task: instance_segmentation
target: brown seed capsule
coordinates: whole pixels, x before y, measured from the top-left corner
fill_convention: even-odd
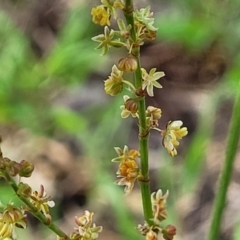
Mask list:
[[[170,225],[167,226],[167,227],[162,230],[163,238],[166,240],[171,240],[175,237],[173,236],[176,235],[176,228],[174,226]]]
[[[118,69],[122,71],[129,72],[134,71],[136,70],[138,65],[137,62],[136,58],[134,57],[130,54],[128,54],[128,56],[119,60],[118,65]]]
[[[130,99],[127,100],[124,105],[127,110],[134,114],[137,113],[138,109],[138,105],[136,100],[130,98]]]

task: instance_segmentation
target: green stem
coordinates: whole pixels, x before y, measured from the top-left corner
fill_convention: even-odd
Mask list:
[[[208,240],[214,240],[218,239],[219,231],[224,208],[225,205],[227,192],[231,177],[236,153],[238,145],[240,134],[240,91],[238,91],[233,110],[230,126],[226,151],[225,162],[223,167],[222,172],[219,178],[219,188],[215,200],[213,209],[213,213],[212,220],[209,233]]]
[[[43,214],[35,208],[35,207],[28,199],[23,197],[18,194],[18,187],[14,179],[7,174],[5,174],[5,177],[10,186],[11,186],[18,197],[21,201],[25,203],[28,208],[30,209],[30,213],[36,217],[41,222],[60,237],[64,239],[65,240],[70,240],[66,233],[65,233],[57,226],[52,222],[49,222],[49,219],[44,216],[46,215]]]
[[[148,136],[149,136],[147,127],[146,118],[146,107],[145,98],[141,98],[138,105],[139,123],[139,138],[141,166],[142,177],[139,182],[141,189],[142,201],[145,220],[149,225],[153,225],[153,217],[151,201],[151,195],[149,179],[148,155]],[[132,27],[130,31],[130,35],[133,43],[137,40],[134,24],[133,11],[133,4],[132,0],[126,0],[126,4],[124,13],[127,23],[131,25]],[[135,86],[137,89],[141,87],[142,83],[141,65],[140,58],[140,47],[136,45],[132,49],[132,54],[137,58],[138,66],[134,74]]]

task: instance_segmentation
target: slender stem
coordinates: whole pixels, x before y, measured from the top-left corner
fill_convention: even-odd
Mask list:
[[[215,200],[213,209],[213,213],[212,220],[209,233],[208,240],[214,240],[218,239],[219,231],[224,208],[225,205],[227,192],[231,177],[236,153],[238,145],[240,134],[240,90],[237,94],[233,110],[230,126],[226,151],[225,162],[222,171],[221,175],[219,177],[219,188]]]
[[[23,197],[18,194],[18,187],[16,183],[12,177],[11,177],[6,173],[5,172],[5,177],[7,181],[17,195],[20,200],[25,203],[28,208],[30,209],[30,213],[36,217],[41,222],[45,225],[60,237],[66,240],[70,240],[70,239],[65,232],[64,232],[57,226],[52,222],[49,222],[49,219],[44,216],[46,215],[43,214],[35,208],[35,207],[28,199]]]
[[[149,225],[153,225],[153,217],[151,201],[151,194],[149,180],[148,154],[148,132],[146,120],[146,108],[145,97],[139,100],[138,108],[139,120],[139,137],[140,153],[142,177],[139,182],[141,189],[142,201],[145,220]],[[124,12],[127,23],[131,25],[130,35],[133,43],[137,40],[134,24],[133,11],[133,4],[132,0],[126,0],[125,12]],[[141,87],[142,83],[141,65],[140,58],[140,47],[136,44],[132,49],[132,54],[137,58],[138,66],[134,74],[135,83],[135,87],[137,88]]]

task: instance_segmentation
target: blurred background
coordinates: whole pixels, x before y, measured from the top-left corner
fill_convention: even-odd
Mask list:
[[[2,149],[5,156],[17,161],[24,159],[32,161],[36,169],[30,180],[25,180],[37,191],[41,183],[56,202],[56,208],[52,211],[53,219],[67,232],[71,232],[74,225],[74,216],[83,214],[84,210],[95,211],[94,219],[97,225],[102,225],[104,230],[99,239],[132,240],[143,239],[134,227],[143,222],[140,191],[137,184],[129,196],[124,196],[123,189],[113,184],[116,179],[117,166],[109,161],[117,155],[112,147],[127,145],[131,148],[138,148],[137,123],[129,119],[121,120],[119,107],[123,101],[121,95],[115,98],[107,96],[103,90],[103,82],[111,72],[111,66],[127,53],[123,50],[111,49],[108,56],[101,57],[99,51],[93,49],[98,45],[91,41],[91,37],[101,33],[103,29],[91,23],[91,6],[98,5],[100,1],[68,0],[1,0],[0,21],[0,134],[3,140]],[[142,64],[146,69],[156,67],[158,71],[164,71],[166,76],[160,80],[164,89],[155,89],[155,97],[147,100],[149,104],[161,108],[163,112],[160,127],[164,128],[168,121],[181,119],[189,131],[188,136],[182,140],[178,155],[174,158],[170,158],[162,147],[159,135],[154,133],[150,137],[150,171],[152,192],[158,189],[171,190],[168,202],[168,219],[163,223],[177,226],[176,240],[205,239],[209,228],[209,219],[216,188],[217,178],[224,159],[227,135],[235,91],[239,88],[240,30],[240,1],[192,0],[153,0],[149,1],[137,0],[137,7],[150,5],[155,14],[155,26],[159,28],[156,41],[144,44],[141,52]],[[240,240],[240,154],[238,153],[228,194],[227,202],[219,240]],[[19,239],[31,239],[34,231],[34,239],[55,239],[54,235],[35,220],[30,219],[28,231],[18,230]],[[10,188],[1,180],[0,185],[0,200],[5,204],[11,201],[18,202]]]

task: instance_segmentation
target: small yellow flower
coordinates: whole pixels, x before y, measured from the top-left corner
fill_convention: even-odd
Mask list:
[[[161,188],[157,192],[153,192],[151,195],[151,200],[153,213],[154,217],[154,221],[157,223],[164,220],[167,216],[167,214],[165,206],[167,198],[169,194],[168,190],[163,196]]]
[[[26,228],[26,217],[23,210],[14,206],[10,204],[8,204],[4,209],[2,213],[0,213],[0,239],[6,239],[10,238],[11,239],[16,237],[15,228],[16,227],[22,228]]]
[[[168,123],[165,131],[162,131],[163,139],[163,145],[171,156],[175,156],[177,153],[177,151],[175,147],[179,145],[179,142],[176,140],[181,139],[188,134],[187,128],[185,127],[180,128],[183,124],[183,122],[179,120],[175,121],[169,121]]]
[[[121,115],[122,118],[126,118],[130,115],[132,115],[132,117],[136,117],[138,116],[137,109],[138,111],[137,105],[135,106],[134,104],[134,108],[129,108],[129,104],[126,104],[132,99],[129,96],[125,95],[123,97],[124,101],[124,105],[121,105],[120,108],[122,110]],[[131,106],[133,106],[132,104]]]
[[[125,144],[123,151],[121,148],[117,147],[114,148],[118,155],[119,156],[113,159],[112,158],[112,162],[122,161],[133,160],[134,160],[140,156],[140,155],[139,151],[138,151],[134,149],[129,150],[127,146]]]
[[[153,120],[158,120],[160,119],[162,114],[162,110],[158,108],[152,106],[148,106],[146,112],[147,117],[152,117]]]
[[[106,7],[103,6],[105,5],[98,5],[100,6],[96,6],[92,8],[91,13],[92,17],[92,21],[96,24],[100,24],[98,25],[103,26],[107,25],[110,26],[110,16],[108,12]]]
[[[123,77],[122,79],[123,72],[118,69],[116,65],[115,64],[112,68],[112,70],[111,74],[108,78],[108,79],[104,81],[104,88],[106,93],[112,96],[114,96],[122,92],[123,86]]]
[[[125,160],[120,163],[119,168],[117,172],[117,177],[122,178],[119,180],[115,182],[119,185],[124,185],[126,186],[124,190],[126,194],[130,193],[139,174],[139,169],[136,161],[134,160]]]
[[[162,88],[162,86],[156,81],[160,78],[164,76],[165,76],[164,72],[156,72],[156,68],[151,69],[148,75],[147,71],[143,68],[142,69],[142,80],[143,78],[142,88],[144,91],[145,87],[149,96],[154,96],[153,91],[153,87]]]
[[[119,48],[124,46],[126,44],[123,42],[121,42],[121,40],[117,38],[115,38],[116,36],[116,30],[115,32],[112,28],[111,30],[107,27],[109,26],[105,26],[104,29],[104,34],[96,35],[98,36],[92,37],[93,42],[94,41],[99,42],[99,44],[96,49],[101,49],[102,47],[102,55],[105,55],[108,51],[110,47],[112,47]]]
[[[147,123],[148,121],[149,127],[153,128],[158,127],[158,121],[161,117],[162,113],[162,110],[158,108],[152,106],[148,106],[147,110],[146,111]]]
[[[49,207],[54,207],[55,203],[51,200],[50,202],[50,197],[46,195],[46,192],[44,190],[44,186],[42,185],[40,186],[40,190],[39,192],[35,191],[31,193],[30,199],[31,203],[36,207],[38,211],[40,211],[47,217],[49,217]]]
[[[152,25],[154,24],[153,12],[150,12],[150,6],[148,6],[148,7],[140,9],[139,12],[137,9],[134,13],[134,17],[135,21],[140,23],[145,26],[148,30],[155,31],[158,29]]]

